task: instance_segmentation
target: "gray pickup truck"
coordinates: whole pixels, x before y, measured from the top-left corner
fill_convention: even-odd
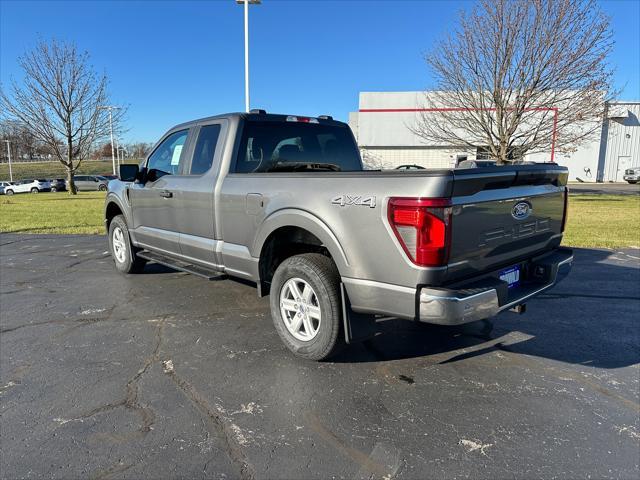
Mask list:
[[[105,205],[105,217],[110,249],[117,269],[124,273],[140,272],[148,260],[208,278],[224,274],[256,283],[259,296],[270,295],[271,312],[276,330],[287,347],[301,357],[318,360],[330,357],[343,345],[363,338],[382,317],[395,317],[436,324],[456,325],[488,318],[510,308],[523,312],[525,301],[556,284],[571,269],[572,251],[560,246],[567,212],[567,168],[549,164],[445,170],[363,171],[360,154],[348,125],[324,115],[316,118],[270,114],[259,110],[244,114],[225,114],[181,124],[168,131],[141,165],[121,165],[120,179],[110,182]]]

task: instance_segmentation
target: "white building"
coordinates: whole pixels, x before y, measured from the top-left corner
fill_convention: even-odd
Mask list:
[[[401,165],[414,164],[429,168],[453,168],[459,161],[475,159],[482,153],[482,145],[474,149],[462,147],[458,149],[435,145],[427,145],[424,140],[413,132],[420,118],[420,107],[424,102],[424,92],[361,92],[359,96],[359,111],[350,113],[349,122],[366,161],[377,168],[394,168]],[[640,102],[610,102],[607,107],[607,118],[603,123],[600,138],[582,145],[574,152],[567,154],[555,152],[553,161],[568,167],[570,172],[570,180],[581,180],[586,182],[605,181],[621,181],[624,169],[640,166]],[[552,160],[551,151],[524,156],[526,161],[547,162]]]

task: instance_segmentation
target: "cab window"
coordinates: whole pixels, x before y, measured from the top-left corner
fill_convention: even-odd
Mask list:
[[[220,133],[221,127],[220,123],[201,127],[198,136],[194,151],[190,172],[191,175],[200,175],[205,173],[211,168],[215,154],[216,147]]]
[[[331,170],[348,171],[362,171],[360,155],[350,131],[347,126],[327,125],[315,123],[294,122],[245,121],[235,168],[236,173],[284,171],[290,166],[292,172],[296,167],[308,164],[324,164],[332,166]]]
[[[185,156],[183,151],[188,135],[188,130],[186,129],[171,134],[159,145],[149,158],[147,165],[147,171],[154,170],[157,177],[169,174],[174,175],[179,174],[181,165]]]

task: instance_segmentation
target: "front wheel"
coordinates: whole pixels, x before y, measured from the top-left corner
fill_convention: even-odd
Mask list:
[[[109,249],[115,263],[116,269],[122,273],[138,273],[142,271],[147,261],[138,257],[130,240],[129,234],[125,219],[122,215],[117,215],[112,220],[109,226]]]
[[[35,194],[39,193],[39,189],[35,187],[30,190],[31,192],[31,193]]]
[[[629,184],[635,184],[638,182],[636,181],[628,181]]]
[[[273,321],[277,332],[284,343],[295,355],[311,360],[324,360],[336,354],[344,344],[339,286],[340,278],[336,267],[332,260],[324,255],[310,253],[290,257],[279,265],[272,280],[270,305]]]
[[[57,188],[56,187],[52,187],[51,190],[51,192],[55,193],[57,192]]]
[[[12,190],[5,190],[5,194],[8,195],[13,195],[14,193],[14,191]]]
[[[98,189],[100,190],[98,191],[105,191],[107,190],[107,186],[105,185],[100,185]]]

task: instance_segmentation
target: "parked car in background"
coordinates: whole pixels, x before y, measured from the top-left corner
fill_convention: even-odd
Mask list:
[[[1,182],[0,183],[0,195],[5,194],[5,190],[8,186],[12,185],[12,182],[7,181],[3,181]]]
[[[464,160],[458,163],[457,169],[461,169],[478,168],[487,167],[491,167],[496,166],[496,160]]]
[[[30,193],[51,192],[51,185],[49,181],[45,179],[28,179],[15,182],[5,188],[5,195],[12,195],[18,193]]]
[[[50,181],[51,187],[51,191],[54,192],[61,191],[65,191],[66,189],[66,183],[65,179],[61,179],[60,178],[56,179],[51,179]]]
[[[629,169],[625,170],[625,172],[622,178],[630,184],[636,184],[639,180],[640,182],[640,167],[636,167]]]
[[[102,176],[94,175],[78,175],[74,177],[74,182],[76,187],[78,191],[106,191],[109,181],[110,180]]]
[[[419,165],[413,164],[408,164],[406,165],[401,165],[397,167],[396,166],[396,170],[422,170],[426,168]]]

